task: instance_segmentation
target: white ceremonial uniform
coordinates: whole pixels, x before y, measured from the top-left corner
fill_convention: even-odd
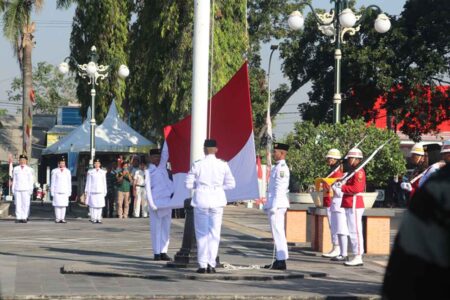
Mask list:
[[[331,204],[330,208],[331,214],[330,224],[331,226],[332,232],[336,233],[338,240],[340,254],[339,255],[344,257],[348,257],[348,242],[349,232],[346,213],[345,208],[341,207],[343,194],[341,189],[337,188],[333,188],[333,195]]]
[[[285,229],[285,214],[290,205],[289,204],[288,193],[290,172],[285,160],[278,160],[271,170],[268,190],[267,201],[264,208],[268,216],[276,249],[276,260],[287,260],[289,257]]]
[[[214,154],[210,154],[200,160],[194,162],[186,178],[185,184],[186,188],[194,190],[194,194],[191,203],[194,208],[194,222],[198,253],[198,261],[200,268],[207,268],[208,264],[215,269],[216,263],[216,259],[219,247],[223,212],[223,208],[227,203],[225,191],[235,188],[235,180],[227,163],[219,159],[218,160]]]
[[[53,199],[53,205],[55,208],[55,217],[57,221],[65,220],[66,207],[68,206],[69,201],[72,191],[71,174],[70,170],[64,167],[65,168],[56,168],[52,170],[51,177],[51,184],[50,189],[51,195]]]
[[[136,191],[134,207],[134,211],[133,213],[134,217],[140,217],[141,213],[141,205],[142,207],[142,217],[148,217],[148,204],[146,196],[145,181],[145,170],[137,169],[139,170],[136,170],[133,176],[134,179],[134,183],[136,187]]]
[[[165,144],[162,150],[160,162],[158,166],[151,164],[145,172],[145,185],[146,193],[149,209],[149,216],[152,245],[154,254],[155,255],[163,253],[167,253],[169,245],[170,239],[171,216],[172,212],[172,208],[167,208],[167,204],[170,200],[174,191],[173,183],[170,179],[167,169],[168,153],[167,147]]]
[[[29,217],[31,196],[33,192],[34,183],[34,179],[33,172],[32,168],[27,165],[21,166],[20,165],[13,168],[13,176],[12,191],[13,191],[16,209],[15,208],[16,220],[25,220]]]
[[[85,190],[87,197],[87,203],[90,208],[91,218],[92,221],[100,221],[102,218],[102,209],[105,205],[105,197],[107,193],[106,175],[106,171],[102,169],[94,169],[89,170],[87,174],[86,185]]]

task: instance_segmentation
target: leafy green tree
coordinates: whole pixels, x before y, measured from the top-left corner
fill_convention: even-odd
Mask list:
[[[106,115],[110,104],[114,98],[120,111],[125,97],[125,90],[126,86],[124,81],[119,79],[117,72],[118,67],[121,63],[127,65],[128,59],[129,27],[132,11],[134,6],[132,0],[125,0],[121,1],[113,0],[92,1],[86,0],[58,0],[57,3],[59,8],[66,8],[73,4],[77,5],[73,22],[70,42],[71,56],[75,58],[79,64],[83,64],[88,62],[90,58],[90,50],[92,46],[96,46],[98,57],[98,63],[102,65],[110,65],[109,74],[107,78],[99,81],[99,85],[96,88],[95,108],[97,121],[101,122]],[[85,115],[91,103],[90,86],[87,80],[77,77],[77,96],[82,105],[82,112]],[[76,68],[73,61],[71,63],[71,70],[75,72]]]
[[[32,123],[32,107],[30,98],[32,90],[32,50],[35,44],[33,36],[35,29],[35,23],[31,21],[31,14],[33,10],[39,11],[43,5],[43,0],[13,0],[9,1],[2,1],[0,7],[3,11],[3,31],[6,38],[11,42],[20,67],[23,84],[22,88],[23,102],[22,106],[23,124],[23,152],[31,155]]]
[[[405,3],[404,9],[398,21],[398,28],[394,33],[387,46],[395,49],[396,58],[387,62],[392,65],[395,89],[388,90],[386,108],[393,121],[393,127],[404,120],[401,130],[415,140],[420,140],[420,134],[437,131],[437,126],[444,121],[450,119],[450,107],[449,103],[450,95],[449,83],[450,71],[450,20],[448,16],[448,1],[442,0],[410,0]],[[447,84],[447,89],[441,88]]]
[[[57,107],[66,105],[70,102],[77,102],[76,93],[76,85],[74,77],[65,77],[57,71],[57,69],[52,65],[46,62],[39,62],[33,72],[34,90],[36,104],[33,110],[43,113],[49,113],[53,114],[57,112]],[[8,95],[8,100],[16,102],[22,99],[22,78],[14,78],[11,84],[10,90],[7,91]]]
[[[342,46],[343,57],[342,62],[342,77],[341,89],[345,95],[342,107],[343,114],[355,118],[364,117],[366,121],[375,119],[380,115],[373,108],[378,97],[383,96],[388,99],[383,105],[391,116],[395,116],[394,123],[405,122],[401,130],[415,140],[420,139],[421,134],[434,131],[440,123],[450,115],[448,101],[448,92],[436,88],[436,84],[444,84],[443,77],[448,77],[448,61],[449,33],[442,36],[442,32],[449,32],[449,20],[444,12],[446,5],[443,0],[431,1],[419,1],[411,0],[406,3],[401,17],[391,17],[392,27],[387,34],[377,34],[372,27],[377,14],[373,11],[364,12],[364,7],[359,13],[365,16],[360,30],[355,37],[346,38],[347,43]],[[285,74],[291,81],[291,89],[280,90],[277,102],[281,104],[296,91],[299,80],[306,79],[312,81],[312,89],[309,94],[309,102],[299,105],[299,111],[303,118],[315,122],[331,121],[332,117],[333,78],[334,74],[333,45],[318,31],[314,20],[310,14],[306,19],[305,30],[301,33],[291,33],[281,46],[281,55],[284,59],[283,69]],[[427,99],[423,99],[424,89],[432,94]]]
[[[340,124],[321,123],[315,126],[313,122],[307,121],[296,123],[294,131],[287,136],[286,141],[291,146],[287,160],[291,170],[291,191],[299,190],[306,191],[309,186],[313,185],[315,178],[327,176],[328,168],[325,163],[325,157],[328,151],[332,148],[336,148],[340,150],[343,155],[362,139],[365,140],[357,147],[362,150],[364,157],[368,157],[375,149],[390,138],[392,139],[365,167],[367,179],[367,189],[372,190],[376,187],[385,187],[389,179],[396,175],[403,174],[406,170],[406,163],[400,148],[400,141],[396,134],[391,131],[378,129],[373,126],[368,127],[363,119],[351,119],[347,118]]]
[[[129,102],[128,107],[133,124],[148,136],[158,140],[162,137],[162,127],[177,121],[189,113],[191,102],[192,68],[192,47],[193,25],[193,1],[186,1],[174,0],[172,1],[158,1],[144,2],[139,5],[137,11],[137,22],[132,26],[131,39]],[[212,15],[214,23],[214,42],[212,46],[213,57],[211,61],[212,67],[212,95],[220,90],[243,64],[248,42],[246,31],[246,9],[245,2],[235,0],[231,1],[219,0],[212,8]]]

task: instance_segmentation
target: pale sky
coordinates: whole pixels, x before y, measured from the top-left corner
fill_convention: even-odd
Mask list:
[[[56,0],[46,0],[42,11],[38,14],[33,14],[33,19],[36,23],[35,39],[36,43],[33,53],[32,61],[34,66],[38,62],[45,61],[57,66],[66,57],[71,53],[69,47],[72,19],[74,15],[75,7],[73,6],[67,10],[56,10]],[[7,108],[14,113],[16,105],[7,101],[7,91],[10,87],[11,82],[13,78],[19,76],[19,67],[16,59],[13,54],[12,48],[9,42],[0,34],[0,60],[1,64],[0,73],[0,108]],[[378,5],[383,10],[390,14],[398,15],[402,10],[405,0],[374,0],[372,1],[366,0],[357,1],[356,7],[365,6],[372,4]],[[274,130],[275,135],[280,138],[290,131],[293,127],[293,123],[299,120],[298,114],[281,114],[276,120],[276,126]],[[271,82],[272,89],[276,89],[280,84],[288,82],[283,76],[281,70],[281,62],[276,51],[272,59]],[[307,92],[310,87],[304,87],[290,99],[280,113],[286,113],[297,112],[297,104],[307,100]],[[268,61],[270,50],[270,44],[262,45],[262,67],[267,70]],[[312,5],[316,8],[331,9],[332,5],[329,0],[313,0]],[[310,8],[306,8],[302,13],[308,13]],[[3,24],[0,20],[0,24],[3,28]]]

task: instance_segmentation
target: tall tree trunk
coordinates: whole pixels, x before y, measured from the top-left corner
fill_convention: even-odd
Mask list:
[[[23,121],[23,152],[31,158],[32,154],[32,127],[33,109],[30,97],[32,90],[32,57],[33,37],[32,33],[34,30],[34,23],[31,25],[24,29],[23,44],[23,66],[22,70],[23,84],[23,105],[22,109]]]

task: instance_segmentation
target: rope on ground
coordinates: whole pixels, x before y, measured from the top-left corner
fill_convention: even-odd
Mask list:
[[[256,265],[240,266],[236,266],[226,262],[223,262],[222,264],[224,269],[227,270],[252,270],[252,269],[256,270],[261,269],[261,267],[260,265]]]

